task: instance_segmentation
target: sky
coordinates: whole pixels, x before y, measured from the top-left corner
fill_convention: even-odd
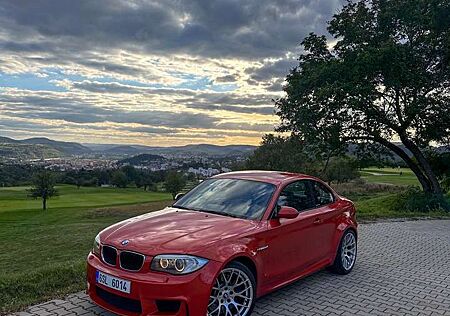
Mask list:
[[[282,87],[286,74],[296,65],[302,39],[311,32],[326,34],[326,22],[341,8],[342,0],[129,0],[125,1],[109,0],[1,0],[0,5],[0,135],[20,139],[31,137],[46,137],[58,140],[88,143],[116,143],[167,146],[202,143],[219,144],[258,144],[263,134],[273,131],[279,119],[274,113],[274,100],[282,95]]]

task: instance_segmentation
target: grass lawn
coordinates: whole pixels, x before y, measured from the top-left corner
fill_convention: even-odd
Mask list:
[[[357,198],[352,200],[355,202],[357,210],[357,218],[361,221],[368,221],[385,218],[418,218],[422,217],[437,218],[450,218],[450,213],[444,211],[422,212],[400,212],[392,210],[390,206],[393,204],[397,194],[378,194],[371,197]],[[450,204],[450,195],[447,195],[447,198]]]
[[[71,186],[58,186],[59,196],[48,200],[48,211],[42,211],[40,200],[27,199],[26,187],[0,188],[0,238],[1,242],[0,263],[0,313],[19,309],[30,304],[83,289],[85,285],[85,260],[97,232],[115,222],[142,213],[163,208],[170,203],[171,195],[164,193],[145,192],[138,189],[92,188],[78,188]]]
[[[381,183],[397,185],[406,185],[419,186],[419,182],[414,174],[410,169],[406,168],[368,168],[361,171],[361,177],[370,183]]]

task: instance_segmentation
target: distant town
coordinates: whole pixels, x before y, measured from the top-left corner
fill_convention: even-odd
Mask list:
[[[153,147],[137,145],[81,144],[77,143],[56,141],[45,138],[32,138],[24,140],[17,140],[5,137],[0,137],[0,165],[14,165],[34,167],[63,172],[84,170],[89,171],[117,169],[126,166],[132,166],[137,169],[148,172],[153,172],[169,170],[177,170],[192,174],[200,178],[206,178],[224,172],[229,172],[236,166],[243,163],[248,156],[252,153],[255,147],[247,145],[240,145],[220,146],[205,144],[174,147]]]

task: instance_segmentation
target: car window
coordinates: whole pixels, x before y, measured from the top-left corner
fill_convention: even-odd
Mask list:
[[[318,206],[326,205],[331,203],[335,200],[333,195],[323,184],[316,181],[311,181],[312,183],[312,190],[316,201]]]
[[[300,212],[304,210],[310,209],[315,206],[315,201],[312,195],[310,194],[307,182],[305,181],[297,181],[286,186],[281,192],[277,202],[277,206],[287,206],[292,207],[296,209]]]
[[[251,219],[257,219],[262,216],[276,188],[273,184],[255,181],[236,179],[216,179],[212,178],[204,181],[175,203],[173,206],[181,208],[206,212],[212,212],[230,216]]]

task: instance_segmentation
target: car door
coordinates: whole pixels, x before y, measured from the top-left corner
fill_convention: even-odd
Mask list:
[[[322,183],[314,180],[309,180],[312,194],[313,194],[316,206],[314,211],[316,220],[315,230],[310,237],[315,243],[317,247],[316,250],[317,254],[314,260],[318,261],[327,259],[333,251],[333,242],[338,223],[337,218],[341,213],[338,207],[338,204],[333,193]]]
[[[315,206],[315,201],[307,181],[301,180],[289,184],[282,189],[277,199],[277,204],[273,212],[272,218],[268,220],[267,229],[260,237],[265,241],[265,249],[259,253],[264,264],[264,280],[268,283],[277,283],[299,273],[299,269],[306,267],[311,260],[311,248],[308,235],[315,225],[313,216],[304,215],[307,211]],[[276,213],[278,208],[283,205],[293,207],[299,212],[299,216],[294,219],[276,219]]]

